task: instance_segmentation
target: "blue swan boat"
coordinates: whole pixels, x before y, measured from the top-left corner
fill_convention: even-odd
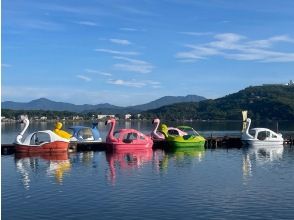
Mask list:
[[[84,142],[91,143],[98,142],[102,142],[102,139],[97,127],[98,125],[98,123],[93,123],[92,126],[92,128],[83,126],[73,126],[68,129],[71,129],[72,131],[72,136],[71,141]]]

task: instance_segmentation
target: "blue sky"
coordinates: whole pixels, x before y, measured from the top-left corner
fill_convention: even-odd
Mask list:
[[[58,0],[2,0],[2,101],[12,100],[24,102],[41,97],[78,104],[95,104],[108,102],[116,105],[125,106],[145,103],[166,95],[181,95],[194,94],[212,98],[220,97],[240,90],[248,86],[266,83],[287,83],[294,75],[294,0],[249,0],[245,1],[227,0],[142,0],[138,1]]]

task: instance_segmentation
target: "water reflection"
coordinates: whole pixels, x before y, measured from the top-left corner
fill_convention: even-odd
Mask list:
[[[205,155],[205,149],[204,147],[200,147],[198,148],[181,148],[167,149],[163,151],[159,151],[159,150],[155,151],[154,156],[155,160],[154,161],[158,168],[157,171],[162,171],[167,170],[168,166],[172,162],[177,166],[182,166],[188,164],[193,164],[198,163],[202,161]]]
[[[88,167],[93,166],[94,158],[94,151],[83,151],[85,152],[80,152],[71,154],[71,159],[73,163],[80,163]]]
[[[15,156],[16,171],[20,174],[22,183],[23,183],[25,190],[30,188],[31,177],[35,174],[44,172],[49,176],[54,176],[57,183],[62,183],[64,173],[69,171],[71,167],[70,161],[67,153],[37,153],[39,154],[33,153],[16,153]]]
[[[144,149],[140,150],[134,149],[117,149],[115,150],[106,152],[106,159],[108,163],[110,172],[109,175],[110,181],[115,184],[117,174],[117,170],[123,171],[135,169],[141,169],[146,163],[151,161],[153,156],[153,150],[151,149]]]
[[[243,164],[242,168],[243,172],[243,177],[253,176],[252,175],[252,167],[253,162],[258,166],[265,165],[281,160],[283,156],[284,147],[281,145],[278,145],[274,146],[252,146],[244,148],[243,153]]]

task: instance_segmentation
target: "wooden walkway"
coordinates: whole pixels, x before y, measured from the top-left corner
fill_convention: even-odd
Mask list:
[[[242,147],[242,143],[240,138],[238,137],[233,137],[226,136],[222,137],[207,137],[206,139],[205,148],[209,149],[224,148],[240,148]],[[108,144],[104,142],[96,143],[80,143],[74,142],[69,144],[69,152],[84,151],[102,151],[106,150],[109,145]],[[1,144],[1,154],[4,155],[13,154],[15,151],[15,145],[13,144]],[[164,149],[166,145],[164,141],[154,141],[153,149]],[[286,137],[284,144],[292,146],[293,144],[294,146],[294,138],[290,137],[288,137],[287,139]]]

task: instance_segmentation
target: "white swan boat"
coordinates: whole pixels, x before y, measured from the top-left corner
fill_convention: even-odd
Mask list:
[[[281,133],[277,133],[269,129],[265,128],[254,128],[250,129],[251,122],[251,118],[247,118],[247,112],[242,112],[243,114],[243,128],[242,135],[241,139],[244,144],[258,146],[272,146],[283,145],[284,140]]]
[[[27,152],[33,153],[50,152],[54,153],[55,152],[67,152],[68,146],[70,141],[66,139],[59,136],[53,132],[49,130],[39,131],[34,132],[30,134],[23,140],[23,136],[25,132],[29,126],[29,119],[25,116],[21,116],[21,120],[25,125],[23,129],[17,136],[14,143],[16,152],[29,153]]]

